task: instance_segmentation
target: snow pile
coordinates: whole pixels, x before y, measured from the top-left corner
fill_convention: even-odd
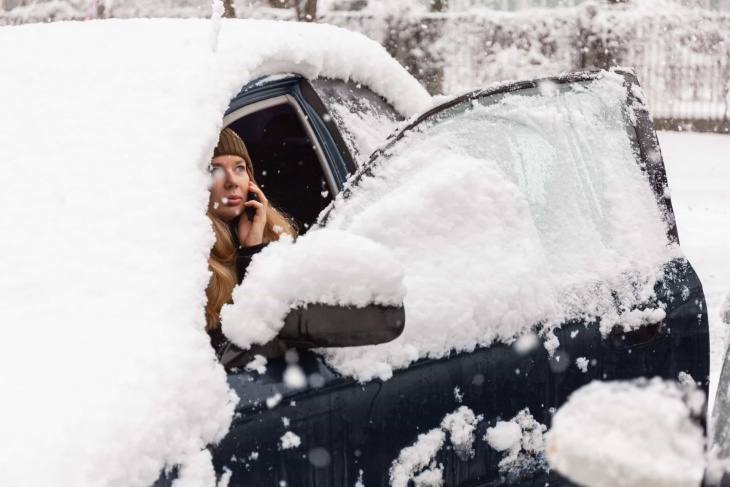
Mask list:
[[[403,267],[385,246],[351,233],[323,229],[307,233],[294,243],[290,238],[284,238],[271,244],[255,257],[247,270],[247,278],[233,291],[233,304],[225,305],[221,313],[223,332],[240,347],[266,343],[274,338],[283,325],[284,319],[291,309],[313,303],[361,307],[371,304],[400,305],[405,295]]]
[[[730,324],[730,294],[729,292],[722,307],[720,311],[720,316],[722,321],[727,324]]]
[[[419,435],[416,442],[412,445],[403,449],[392,465],[390,471],[390,486],[395,487],[407,487],[411,479],[417,487],[439,487],[443,485],[443,466],[435,462],[436,455],[444,445],[448,434],[455,451],[461,460],[468,460],[474,456],[473,446],[475,429],[478,423],[482,421],[482,416],[476,416],[472,410],[464,405],[444,417],[440,427]]]
[[[447,435],[439,427],[426,433],[419,435],[416,442],[411,446],[404,448],[400,453],[397,459],[393,463],[390,470],[390,485],[393,487],[407,487],[410,480],[414,478],[418,472],[428,467],[429,472],[427,475],[432,481],[437,468],[433,460],[443,445]],[[436,481],[438,482],[442,477],[437,474]]]
[[[657,379],[626,382],[593,382],[575,392],[556,414],[547,437],[547,456],[551,465],[574,482],[595,487],[613,486],[636,487],[650,485],[657,487],[700,485],[704,468],[704,438],[702,428],[689,418],[693,412],[683,399],[687,391],[670,382]]]
[[[204,20],[141,20],[32,25],[0,28],[0,102],[4,111],[0,126],[0,232],[5,236],[0,243],[0,310],[5,324],[0,349],[0,385],[6,398],[0,418],[0,485],[37,486],[148,486],[166,465],[184,464],[181,481],[196,479],[203,485],[212,485],[212,466],[204,446],[223,437],[228,430],[235,402],[204,331],[205,290],[209,277],[207,258],[214,238],[206,212],[208,197],[206,168],[230,99],[253,76],[281,71],[353,79],[372,88],[408,112],[429,99],[418,83],[375,42],[331,26],[223,20],[216,54],[210,50],[211,22]]]
[[[260,374],[264,374],[267,370],[266,368],[267,360],[264,356],[260,355],[255,355],[253,360],[252,360],[245,366],[245,370],[250,371],[255,371]]]
[[[576,365],[582,372],[586,373],[588,369],[589,362],[587,358],[583,357],[580,357],[576,359]]]
[[[529,408],[525,408],[509,421],[499,421],[494,427],[488,428],[484,438],[491,447],[498,451],[507,452],[499,464],[500,469],[511,469],[531,465],[543,463],[544,447],[544,433],[548,427],[536,421],[530,413]]]
[[[441,423],[441,428],[450,433],[451,442],[457,455],[462,461],[466,461],[474,457],[475,453],[473,449],[474,434],[477,424],[483,420],[483,415],[475,416],[474,412],[469,408],[465,406],[461,406],[457,411],[446,416]]]
[[[301,440],[299,436],[288,430],[280,439],[280,445],[281,449],[291,449],[299,447],[301,443]]]
[[[727,183],[730,179],[730,165],[727,158],[730,153],[730,138],[726,135],[668,132],[659,132],[658,136],[663,152],[682,249],[701,280],[707,306],[711,345],[709,402],[712,407],[726,351],[725,343],[726,327],[722,322],[721,312],[730,288],[730,200],[727,195]]]
[[[624,124],[621,77],[611,72],[602,78],[555,95],[541,95],[536,89],[531,96],[506,95],[493,104],[465,103],[450,110],[458,114],[407,136],[388,151],[388,159],[354,187],[346,200],[339,196],[327,222],[328,228],[351,231],[387,246],[405,267],[407,325],[402,336],[389,344],[353,349],[329,349],[323,353],[338,370],[364,380],[389,377],[392,371],[423,357],[442,357],[453,351],[470,351],[498,340],[509,343],[539,323],[550,352],[559,345],[551,330],[567,319],[601,319],[601,331],[606,333],[615,325],[635,328],[644,319],[653,320],[663,315],[660,302],[637,314],[632,310],[654,299],[653,285],[663,276],[663,264],[682,253],[667,241],[664,217],[641,168]]]

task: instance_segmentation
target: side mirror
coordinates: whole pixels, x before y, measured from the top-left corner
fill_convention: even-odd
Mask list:
[[[604,487],[620,485],[624,487],[657,486],[667,487],[694,486],[699,487],[702,483],[706,464],[704,432],[699,420],[704,414],[704,393],[693,385],[681,385],[656,378],[651,380],[642,379],[630,382],[605,382],[595,381],[574,392],[554,416],[551,428],[547,435],[546,455],[549,462],[560,474],[581,485],[592,487]]]
[[[233,292],[233,304],[225,305],[221,313],[223,333],[240,349],[247,350],[254,345],[264,345],[276,339],[291,347],[301,348],[358,346],[382,343],[396,339],[405,327],[405,311],[402,304],[405,296],[404,267],[386,247],[369,239],[348,232],[324,229],[314,229],[294,242],[285,238],[271,244],[253,258],[244,280]]]
[[[392,306],[372,305],[360,308],[348,306],[338,306],[319,304],[311,304],[305,308],[301,307],[293,310],[287,315],[284,325],[277,337],[292,348],[345,347],[371,345],[389,342],[400,336],[405,326],[405,310],[403,306]]]

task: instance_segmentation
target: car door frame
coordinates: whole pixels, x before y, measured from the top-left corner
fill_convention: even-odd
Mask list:
[[[280,97],[289,97],[289,103],[297,113],[307,134],[316,141],[315,147],[327,179],[334,196],[342,190],[349,176],[357,171],[357,166],[338,129],[330,117],[324,117],[328,113],[324,105],[306,79],[296,74],[291,74],[280,77],[264,76],[252,80],[243,86],[239,93],[232,99],[223,119],[246,107]]]

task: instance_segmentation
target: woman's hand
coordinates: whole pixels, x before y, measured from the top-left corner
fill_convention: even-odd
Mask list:
[[[249,200],[244,203],[244,208],[254,207],[256,211],[252,222],[248,219],[248,215],[244,211],[239,220],[237,229],[239,241],[242,247],[247,247],[263,244],[264,229],[266,224],[266,212],[268,208],[268,201],[262,191],[253,182],[249,182],[248,191],[254,192],[258,197],[258,201],[254,200]]]

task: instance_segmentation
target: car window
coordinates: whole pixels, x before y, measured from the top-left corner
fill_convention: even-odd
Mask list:
[[[400,340],[368,350],[327,352],[344,371],[358,363],[357,373],[364,371],[366,362],[402,367],[418,358],[443,356],[453,350],[467,350],[520,336],[540,323],[547,350],[554,352],[560,344],[549,331],[570,320],[600,321],[602,331],[607,334],[614,325],[635,326],[658,321],[664,312],[649,302],[664,265],[680,254],[668,239],[666,219],[644,171],[622,76],[607,72],[602,78],[532,87],[496,95],[466,99],[436,112],[383,151],[338,198],[326,219],[326,227],[358,233],[390,248],[406,267],[406,329]]]
[[[384,99],[363,85],[347,81],[320,78],[309,82],[326,107],[330,115],[340,131],[356,163],[361,166],[374,150],[384,143],[386,139],[395,129],[397,123],[403,119]]]
[[[319,144],[296,101],[290,96],[283,95],[247,105],[225,116],[224,123],[241,137],[250,152],[257,181],[271,202],[279,209],[293,218],[302,234],[315,222],[318,215],[329,203],[336,192],[337,188],[326,160],[322,156],[322,150],[317,150]]]

